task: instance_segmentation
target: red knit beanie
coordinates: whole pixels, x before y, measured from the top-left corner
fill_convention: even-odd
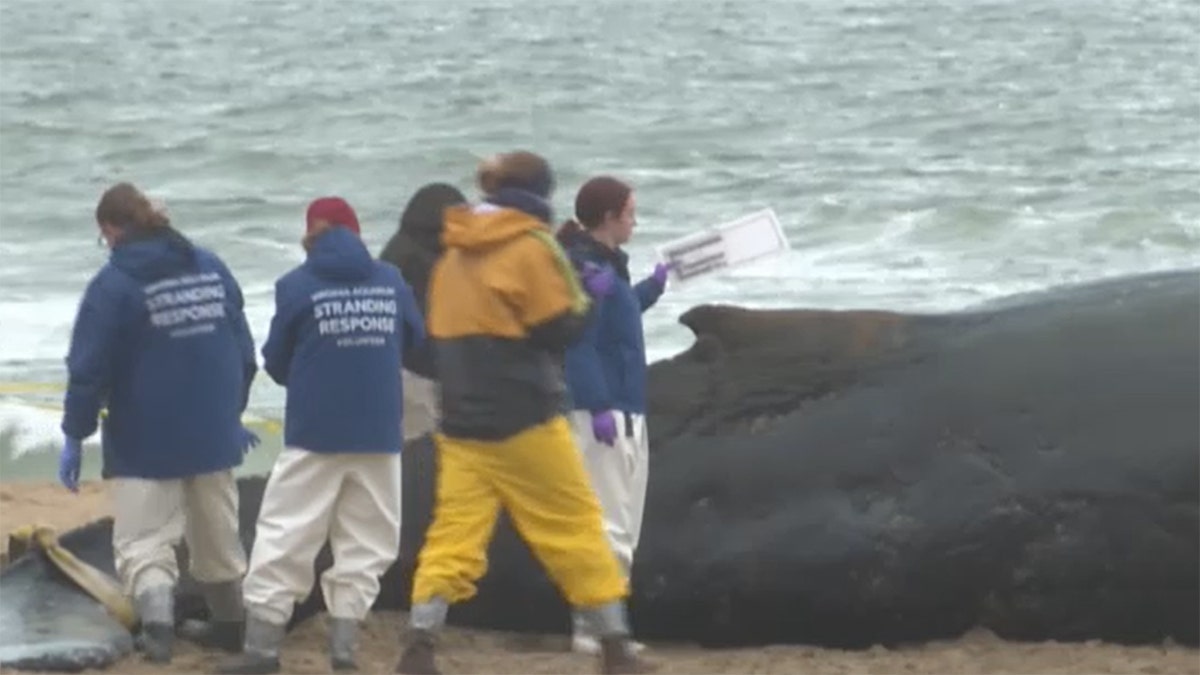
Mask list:
[[[355,212],[345,200],[339,197],[322,197],[315,200],[308,206],[306,217],[306,232],[311,232],[315,221],[323,220],[334,226],[342,226],[357,234],[361,234],[358,220]]]

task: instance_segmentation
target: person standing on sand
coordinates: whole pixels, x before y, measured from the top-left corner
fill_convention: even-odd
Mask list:
[[[411,290],[396,268],[372,258],[360,237],[358,219],[350,205],[337,196],[313,200],[306,213],[305,262],[280,278],[275,285],[275,313],[262,351],[266,373],[287,390],[284,444],[266,484],[244,587],[246,625],[243,657],[222,667],[222,673],[274,673],[280,671],[279,648],[296,603],[308,596],[313,587],[315,558],[328,539],[334,564],[321,576],[321,590],[330,616],[329,645],[331,667],[336,671],[353,670],[357,631],[379,594],[379,579],[399,554],[401,520],[401,368],[403,356],[424,341],[425,327]]]
[[[564,223],[557,236],[578,269],[611,269],[618,278],[610,294],[599,299],[581,339],[565,352],[566,379],[574,410],[569,415],[574,436],[582,451],[594,487],[603,509],[606,534],[625,574],[629,578],[640,534],[648,479],[648,435],[646,423],[646,356],[641,315],[655,304],[664,291],[669,267],[660,262],[648,278],[631,285],[627,254],[620,248],[631,239],[636,222],[634,191],[625,183],[607,175],[589,179],[575,196],[575,218]],[[595,653],[600,649],[596,636],[589,634],[583,617],[575,615],[572,648],[582,653]]]
[[[67,359],[68,381],[61,428],[65,435],[58,476],[65,487],[76,493],[82,461],[81,441],[95,432],[102,407],[108,410],[101,429],[103,477],[107,480],[114,510],[113,546],[117,571],[141,618],[141,647],[148,661],[170,663],[174,638],[174,592],[179,576],[175,547],[182,538],[189,545],[191,574],[203,586],[212,622],[207,644],[232,650],[240,646],[243,616],[239,582],[247,567],[238,529],[238,494],[232,470],[258,439],[239,423],[257,370],[253,340],[245,318],[240,287],[224,263],[214,253],[190,243],[131,183],[118,183],[103,193],[95,212],[101,238],[111,250],[109,262],[91,279],[77,312]]]
[[[400,218],[399,229],[388,242],[379,258],[397,267],[412,287],[422,316],[427,315],[427,300],[429,281],[434,264],[444,251],[441,241],[445,211],[448,207],[465,204],[468,200],[456,187],[443,183],[431,183],[422,187],[411,197]],[[424,436],[435,431],[438,415],[437,406],[436,367],[432,342],[426,340],[406,362],[402,375],[404,380],[404,441]]]
[[[434,514],[418,558],[411,599],[410,630],[395,672],[416,675],[435,673],[435,634],[444,624],[450,605],[471,598],[486,567],[486,552],[500,508],[507,509],[517,529],[562,592],[600,637],[604,673],[646,672],[629,646],[625,602],[629,587],[604,536],[600,508],[563,414],[562,353],[583,328],[589,304],[569,263],[550,230],[553,177],[545,159],[529,152],[512,152],[482,163],[477,177],[486,199],[480,205],[453,207],[446,212],[444,242],[447,250],[434,268],[428,297],[430,334],[436,343],[442,415],[437,437],[438,469]],[[613,275],[601,273],[584,279],[590,293],[600,295],[612,289]]]

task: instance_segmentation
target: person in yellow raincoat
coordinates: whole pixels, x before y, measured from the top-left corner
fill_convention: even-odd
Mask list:
[[[396,672],[417,675],[438,672],[434,657],[436,632],[443,626],[450,605],[470,599],[486,569],[486,551],[501,507],[507,509],[517,529],[570,604],[601,638],[600,660],[604,673],[648,673],[648,667],[631,650],[625,604],[629,586],[603,532],[601,509],[564,414],[566,390],[562,367],[563,352],[583,331],[590,303],[574,270],[550,229],[552,215],[548,200],[555,182],[545,159],[526,151],[499,155],[481,165],[477,178],[486,197],[481,204],[453,206],[445,210],[444,254],[434,268],[429,289],[427,328],[436,345],[442,416],[437,436],[438,464],[435,508],[414,576],[410,625]],[[608,293],[615,281],[610,271],[583,278],[583,285],[593,297]]]

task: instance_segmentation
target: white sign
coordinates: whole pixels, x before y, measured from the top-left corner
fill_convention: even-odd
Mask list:
[[[789,249],[789,243],[773,210],[768,208],[721,225],[691,234],[658,247],[658,255],[661,261],[674,264],[672,275],[677,281],[686,281],[719,270],[744,264]]]

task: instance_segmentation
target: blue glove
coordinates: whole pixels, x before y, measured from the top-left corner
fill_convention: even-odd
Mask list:
[[[592,426],[594,437],[599,441],[607,445],[612,446],[617,436],[617,422],[613,411],[607,410],[608,411],[592,412]]]
[[[70,437],[64,437],[64,442],[59,457],[58,479],[68,490],[77,493],[81,466],[82,455],[81,441]]]
[[[248,453],[250,449],[259,445],[260,439],[254,432],[243,426],[241,429],[241,444],[244,454]]]
[[[615,272],[610,265],[600,266],[593,263],[586,263],[581,274],[583,286],[590,296],[595,299],[603,298],[610,293],[615,283],[616,277]]]

